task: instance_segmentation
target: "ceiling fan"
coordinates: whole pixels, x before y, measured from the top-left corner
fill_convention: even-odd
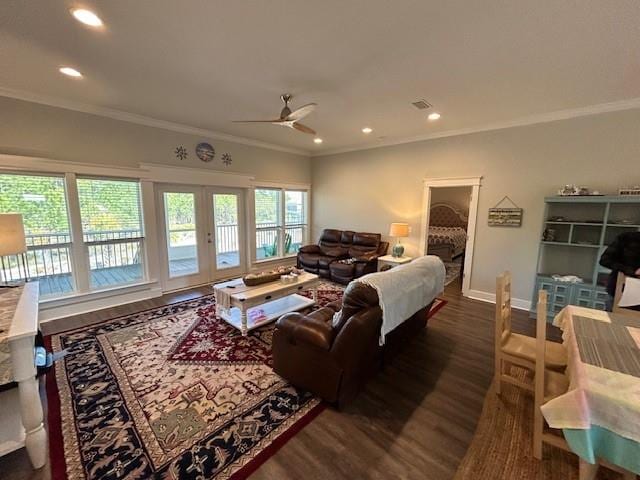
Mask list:
[[[309,103],[293,111],[292,112],[288,105],[292,98],[292,94],[284,94],[279,98],[284,102],[284,106],[281,111],[279,118],[268,120],[257,120],[235,121],[232,123],[268,123],[288,127],[304,133],[315,135],[317,133],[313,129],[299,122],[302,119],[314,111],[317,105],[316,103]]]

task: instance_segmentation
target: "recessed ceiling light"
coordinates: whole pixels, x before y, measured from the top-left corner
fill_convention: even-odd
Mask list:
[[[437,120],[441,118],[441,114],[437,113],[438,112],[434,112],[428,115],[428,119],[431,121],[433,121]]]
[[[74,17],[80,22],[89,26],[95,27],[99,27],[103,25],[102,20],[94,13],[89,10],[85,9],[77,8],[79,9],[72,9],[71,12]]]
[[[363,129],[362,127],[362,132],[365,134],[369,134],[373,132],[372,128],[368,127],[364,127]]]
[[[318,138],[314,138],[314,143],[319,144],[323,143],[323,140],[322,139],[317,137]]]
[[[62,67],[58,70],[62,73],[68,76],[75,77],[77,78],[82,77],[82,74],[77,70],[73,68],[69,67]]]

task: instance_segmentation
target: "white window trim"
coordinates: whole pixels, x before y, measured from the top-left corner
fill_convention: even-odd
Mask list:
[[[73,195],[67,191],[67,201],[69,205],[73,204],[73,208],[70,208],[70,220],[72,227],[72,242],[77,245],[77,249],[73,248],[74,257],[77,250],[78,253],[78,271],[75,275],[77,292],[81,294],[102,292],[124,287],[144,284],[148,281],[147,258],[146,250],[147,244],[147,233],[144,212],[142,181],[136,177],[116,177],[104,175],[96,175],[84,174],[80,176],[81,179],[127,181],[138,183],[139,187],[139,195],[138,199],[139,205],[140,223],[142,235],[137,237],[109,240],[84,241],[84,236],[77,184],[78,176],[74,173],[68,173],[64,176],[69,178],[66,187],[71,187]],[[90,279],[91,271],[89,261],[89,246],[110,245],[120,243],[140,242],[142,270],[142,278],[135,282],[113,285],[102,288],[91,288]]]
[[[310,184],[296,183],[256,182],[249,190],[247,205],[247,231],[250,232],[249,239],[249,244],[251,263],[254,268],[258,266],[287,263],[296,258],[297,253],[284,255],[284,233],[287,227],[295,227],[299,224],[293,225],[286,225],[286,202],[285,191],[301,191],[306,192],[306,201],[304,206],[305,212],[306,223],[298,226],[303,227],[303,236],[302,243],[306,245],[309,241],[311,220],[310,215],[311,211],[310,207],[311,201],[311,188]],[[262,259],[256,259],[256,235],[257,231],[255,219],[255,191],[260,189],[275,190],[279,190],[281,194],[280,216],[282,220],[281,225],[272,228],[277,228],[280,234],[278,244],[278,256]]]
[[[45,314],[42,318],[56,318],[83,312],[69,307],[80,300],[92,302],[96,299],[100,300],[98,308],[104,308],[112,305],[101,300],[114,295],[126,295],[130,292],[135,293],[143,289],[158,291],[158,262],[151,260],[158,258],[157,233],[155,222],[155,202],[153,198],[153,182],[144,179],[144,170],[135,168],[117,167],[51,160],[45,158],[0,154],[0,169],[3,173],[19,175],[60,175],[64,178],[71,242],[69,246],[72,275],[75,291],[39,300],[44,309],[51,308],[52,312]],[[99,179],[128,180],[140,182],[140,195],[143,237],[137,240],[141,242],[143,269],[143,278],[137,282],[110,286],[100,289],[91,289],[89,284],[90,278],[89,260],[86,241],[84,243],[78,192],[76,180],[78,176]],[[64,306],[64,314],[58,312],[60,306]],[[152,298],[145,295],[139,296],[139,299]]]

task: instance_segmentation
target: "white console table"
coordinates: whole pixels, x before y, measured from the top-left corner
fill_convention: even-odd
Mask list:
[[[43,411],[36,374],[34,342],[38,329],[38,306],[39,288],[37,282],[30,282],[21,287],[0,290],[0,385],[14,381],[18,383],[18,387],[0,393],[0,457],[19,448],[25,447],[34,468],[41,468],[46,462],[47,436],[43,423]]]

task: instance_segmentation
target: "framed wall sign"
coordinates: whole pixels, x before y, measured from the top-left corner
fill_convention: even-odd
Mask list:
[[[523,209],[518,207],[507,195],[494,206],[495,207],[489,209],[488,218],[488,225],[491,226],[516,227],[521,227],[523,214]],[[501,206],[507,201],[513,206],[510,207]]]

